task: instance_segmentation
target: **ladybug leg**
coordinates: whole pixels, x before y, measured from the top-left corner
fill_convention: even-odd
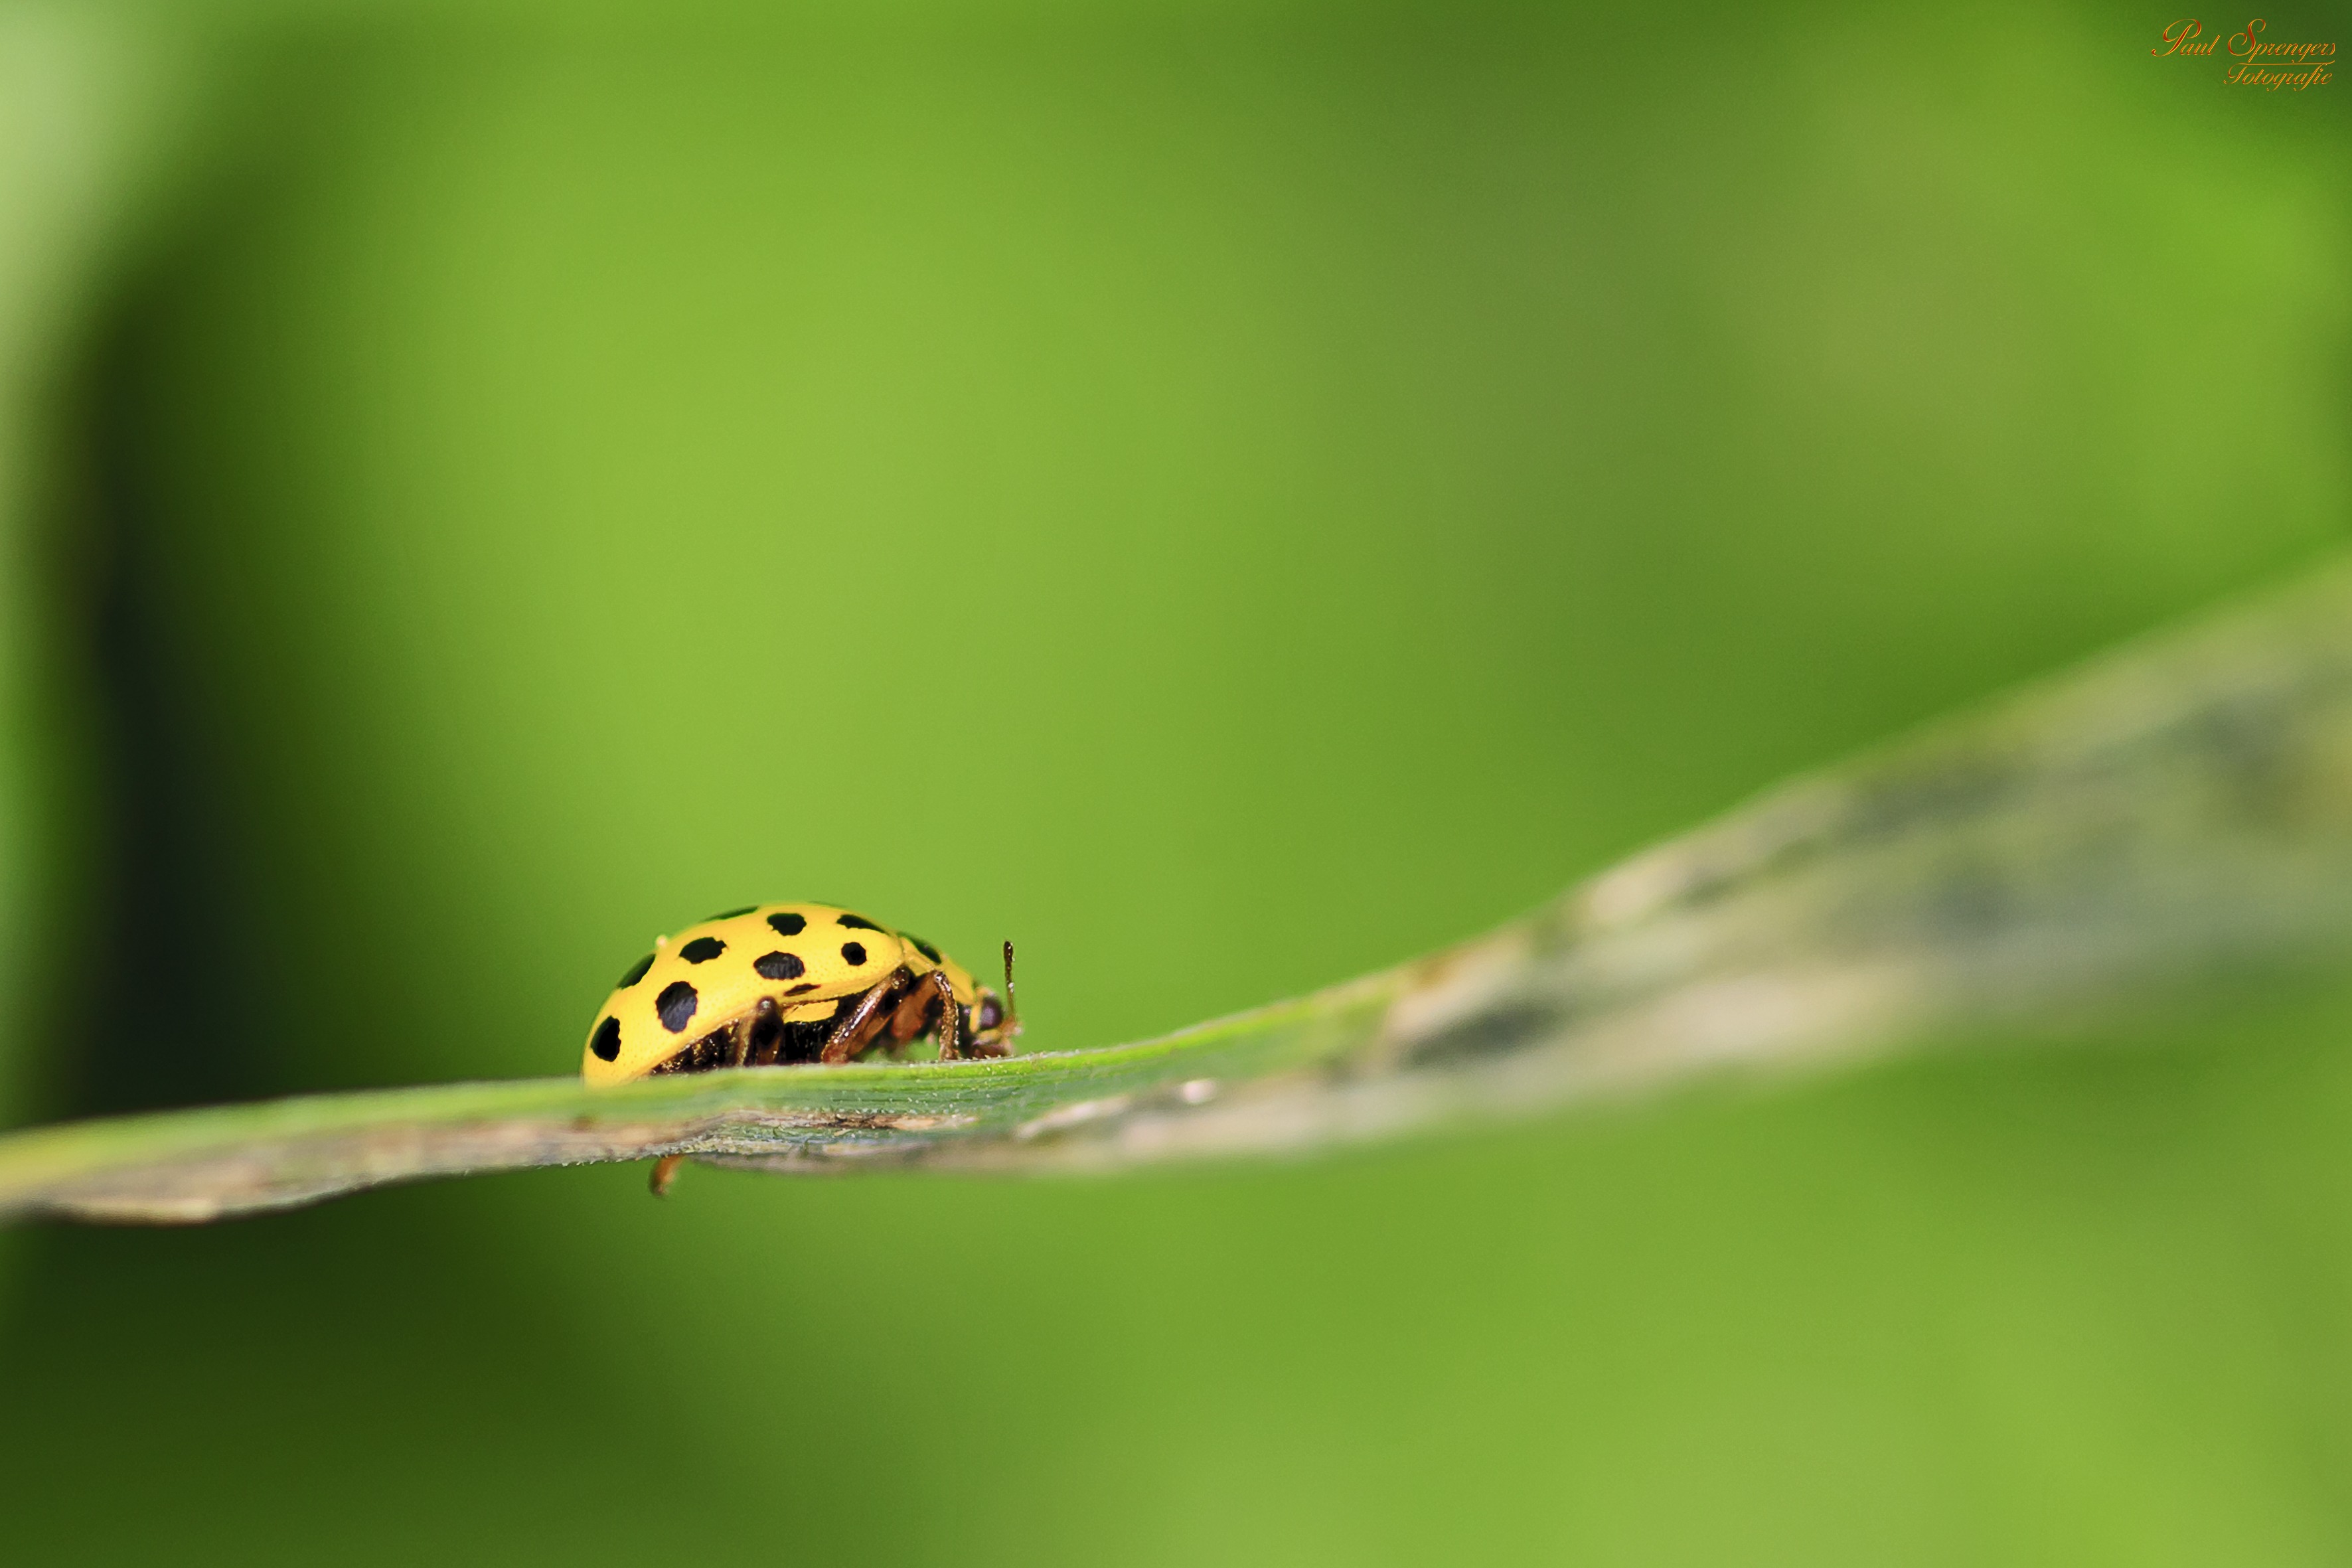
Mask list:
[[[679,1166],[686,1157],[681,1154],[670,1154],[658,1160],[650,1178],[648,1190],[656,1198],[666,1197]]]
[[[943,971],[932,970],[916,983],[890,1017],[891,1037],[901,1044],[913,1039],[930,1025],[932,1007],[938,1006],[941,1060],[956,1059],[959,1055],[959,1016],[952,988]]]
[[[923,980],[929,980],[933,992],[939,992],[939,1059],[950,1064],[964,1056],[963,1016],[955,1005],[955,987],[948,984],[948,971],[935,969]]]
[[[943,971],[934,970],[929,977],[940,1001],[940,1017],[939,1026],[940,1059],[943,1061],[960,1059],[964,1054],[960,1032],[961,1016],[951,985]]]
[[[917,982],[909,992],[898,1001],[889,1018],[888,1034],[893,1041],[902,1045],[916,1038],[929,1025],[933,993],[927,975],[924,980]]]
[[[819,1061],[829,1066],[842,1064],[866,1047],[889,1020],[885,1009],[912,980],[903,965],[859,995],[854,1006],[840,1019],[821,1050]]]
[[[749,1047],[751,1066],[769,1066],[777,1063],[784,1037],[784,1027],[781,1020],[778,1004],[772,997],[761,997],[753,1015],[743,1026]]]

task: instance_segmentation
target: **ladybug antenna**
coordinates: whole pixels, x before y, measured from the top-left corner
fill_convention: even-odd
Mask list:
[[[1007,1025],[1018,1026],[1017,1000],[1013,979],[1014,947],[1012,942],[1008,939],[1003,944],[1003,964],[1005,980]]]

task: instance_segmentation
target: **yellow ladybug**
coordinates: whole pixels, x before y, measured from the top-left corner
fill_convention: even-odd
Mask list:
[[[656,950],[630,967],[596,1016],[583,1050],[583,1077],[593,1087],[655,1075],[783,1063],[842,1063],[887,1037],[898,1044],[936,1037],[941,1058],[1009,1055],[1020,1026],[1012,1008],[1012,943],[1005,945],[1006,997],[1003,1000],[930,944],[830,905],[793,903],[757,905],[717,916],[656,942]]]

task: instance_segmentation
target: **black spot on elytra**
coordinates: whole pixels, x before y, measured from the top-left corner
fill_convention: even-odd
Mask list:
[[[725,952],[726,946],[724,942],[714,937],[705,936],[687,943],[679,949],[680,953],[689,963],[700,964],[716,958]]]
[[[616,988],[625,990],[633,986],[643,979],[656,960],[656,954],[648,953],[629,968],[619,981]]]
[[[804,917],[795,912],[781,911],[766,916],[767,922],[780,936],[788,937],[797,936],[805,929],[806,923]]]
[[[791,987],[785,994],[791,995],[803,994],[819,988],[818,983],[809,982]]]
[[[860,966],[866,963],[867,955],[865,947],[860,943],[853,942],[843,944],[840,951],[843,961],[853,966]]]
[[[784,952],[772,952],[754,960],[754,968],[762,977],[772,980],[789,980],[800,978],[806,971],[802,960],[795,954]]]
[[[607,1062],[615,1060],[619,1053],[621,1042],[621,1031],[617,1018],[606,1017],[597,1027],[591,1037],[590,1049],[598,1059]]]
[[[936,964],[943,962],[940,951],[924,940],[908,933],[900,933],[925,957]]]
[[[837,923],[842,927],[853,929],[877,931],[885,929],[858,915],[844,912],[837,917]]]
[[[709,917],[706,922],[734,919],[752,912],[758,906],[754,905],[732,910]]]
[[[663,1026],[671,1033],[682,1033],[695,1014],[698,1002],[698,996],[694,987],[686,981],[673,982],[662,991],[656,1000],[656,1011]]]

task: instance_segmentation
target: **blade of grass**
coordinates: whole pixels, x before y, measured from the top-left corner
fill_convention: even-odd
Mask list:
[[[2130,1007],[2252,970],[2338,962],[2352,944],[2352,570],[2341,565],[2207,624],[2148,639],[1823,775],[1785,786],[1721,820],[1639,856],[1492,934],[1374,976],[1139,1044],[970,1063],[743,1069],[591,1091],[569,1078],[322,1096],[41,1128],[0,1139],[0,1215],[184,1224],[300,1204],[388,1182],[502,1169],[678,1154],[781,1171],[851,1170],[887,1163],[1011,1170],[1115,1170],[1176,1156],[1300,1152],[1471,1119],[1524,1116],[1727,1070],[1785,1068],[1945,1035]]]

